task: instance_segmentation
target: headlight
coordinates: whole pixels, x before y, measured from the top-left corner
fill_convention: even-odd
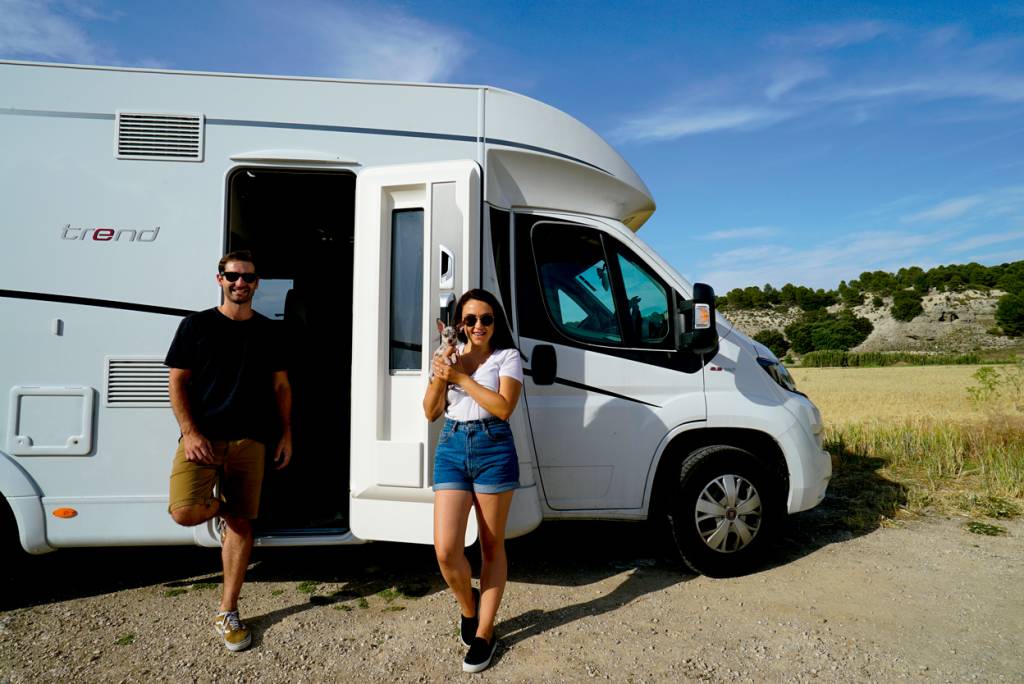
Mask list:
[[[759,364],[773,379],[780,386],[789,391],[801,394],[797,389],[795,381],[792,376],[782,363],[776,360],[762,357],[758,357],[757,360]]]

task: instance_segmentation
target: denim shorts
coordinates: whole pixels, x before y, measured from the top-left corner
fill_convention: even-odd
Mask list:
[[[511,430],[508,423],[495,417],[482,420],[460,421],[446,419],[439,439],[434,462],[433,490],[460,490],[488,494],[494,494],[516,489],[519,485],[519,464]]]

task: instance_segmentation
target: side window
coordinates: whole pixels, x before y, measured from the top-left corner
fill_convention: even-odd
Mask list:
[[[397,210],[392,213],[390,315],[390,370],[422,370],[422,325],[424,214],[422,209]]]
[[[633,338],[642,345],[656,345],[662,342],[668,337],[670,330],[670,307],[667,289],[643,266],[631,257],[620,252],[617,257],[622,277],[628,309],[627,316]]]
[[[510,310],[512,305],[511,292],[511,260],[510,253],[511,249],[510,230],[510,213],[496,208],[491,208],[490,213],[491,241],[496,272],[502,302],[508,316],[510,326],[512,315]]]
[[[599,232],[580,227],[541,223],[532,228],[532,241],[544,303],[551,321],[559,331],[571,338],[597,344],[621,344],[623,337],[616,308],[609,267]]]

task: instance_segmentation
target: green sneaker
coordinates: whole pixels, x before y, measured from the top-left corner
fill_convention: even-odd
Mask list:
[[[214,625],[216,630],[222,637],[226,648],[231,651],[240,651],[248,648],[251,643],[251,635],[249,630],[240,620],[237,609],[236,611],[224,611],[218,612]]]

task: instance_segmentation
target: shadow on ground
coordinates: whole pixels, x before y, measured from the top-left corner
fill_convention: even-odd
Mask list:
[[[588,585],[625,572],[625,578],[612,592],[554,612],[530,611],[503,622],[510,643],[580,618],[613,610],[641,596],[694,578],[672,552],[667,529],[656,524],[582,521],[549,521],[525,537],[508,541],[511,578],[518,582],[571,587]],[[221,582],[219,550],[191,547],[65,549],[41,557],[9,552],[0,567],[0,610],[8,610],[156,585],[166,592],[180,591],[201,583]],[[358,546],[330,547],[256,548],[247,583],[305,582],[310,594],[309,603],[284,610],[295,612],[317,605],[354,600],[387,592],[413,597],[444,590],[431,546],[377,542]],[[828,497],[816,508],[787,519],[765,569],[791,562],[830,544],[872,532],[906,504],[906,488],[879,475],[883,460],[833,448],[835,470]],[[286,615],[267,614],[257,619],[270,625]]]
[[[825,500],[814,508],[790,517],[777,544],[775,554],[766,567],[784,564],[812,553],[827,545],[848,540],[877,530],[885,521],[895,519],[907,506],[907,489],[905,485],[889,479],[879,472],[887,465],[886,460],[857,452],[840,443],[825,445],[832,454],[833,474]]]

